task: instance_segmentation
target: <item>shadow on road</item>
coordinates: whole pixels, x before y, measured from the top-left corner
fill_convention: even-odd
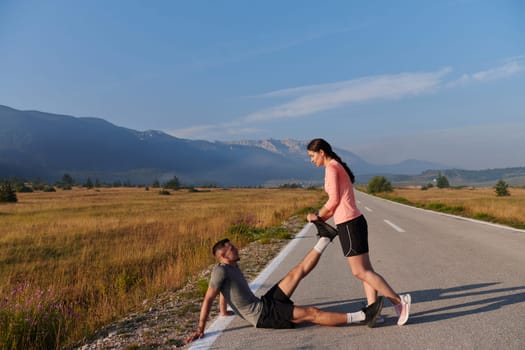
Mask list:
[[[440,289],[433,289],[411,292],[413,305],[419,303],[446,300],[453,301],[457,299],[462,299],[462,301],[457,303],[450,303],[446,306],[421,311],[416,307],[412,307],[409,323],[413,324],[439,321],[469,315],[492,311],[508,305],[525,302],[525,286],[485,289],[500,284],[498,281],[491,283],[483,283]]]
[[[505,306],[525,302],[525,286],[512,287],[506,288],[496,288],[486,289],[500,284],[500,282],[492,282],[467,285],[448,288],[433,289],[409,292],[412,297],[412,307],[409,322],[411,324],[433,322],[480,313],[483,313],[495,310]],[[318,303],[313,303],[305,306],[314,306],[322,309],[326,311],[341,312],[354,312],[359,310],[364,307],[367,299],[361,298],[359,299],[340,300],[334,301],[334,300]],[[441,301],[445,301],[446,306],[424,310],[423,302],[436,302],[443,304]],[[384,308],[391,307],[391,303],[385,299]],[[387,317],[385,326],[391,324],[391,318]],[[305,324],[299,327],[307,327],[311,325]]]

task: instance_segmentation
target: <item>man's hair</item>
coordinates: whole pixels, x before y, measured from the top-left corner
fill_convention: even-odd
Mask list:
[[[214,244],[213,249],[212,247],[212,252],[215,257],[216,255],[217,250],[224,248],[226,243],[228,243],[231,241],[227,238],[226,238],[224,239],[223,239]]]

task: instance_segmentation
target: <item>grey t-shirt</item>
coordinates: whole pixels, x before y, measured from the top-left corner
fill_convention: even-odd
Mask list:
[[[262,303],[260,299],[256,297],[250,289],[248,284],[244,276],[238,266],[234,266],[219,264],[214,267],[211,274],[209,285],[214,288],[219,290],[224,296],[229,304],[238,315],[239,315],[254,326],[256,326],[262,311]]]

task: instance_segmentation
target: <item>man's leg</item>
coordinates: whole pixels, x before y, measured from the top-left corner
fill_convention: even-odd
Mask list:
[[[326,326],[336,326],[343,325],[348,323],[348,319],[347,314],[343,313],[331,312],[321,310],[315,307],[311,307],[294,306],[293,316],[294,318],[291,322],[298,323],[308,322]],[[361,321],[365,319],[363,312],[361,310],[360,314],[363,314]]]
[[[291,297],[296,288],[301,280],[316,266],[324,250],[328,245],[330,243],[330,239],[326,237],[321,237],[318,241],[315,247],[311,250],[307,254],[299,264],[291,270],[288,273],[279,283],[278,286],[286,296]]]
[[[341,313],[324,311],[314,307],[309,307],[295,306],[293,310],[293,323],[298,323],[309,322],[326,326],[337,326],[365,321],[369,327],[373,327],[375,325],[375,321],[382,309],[383,301],[383,297],[378,297],[377,301],[362,311],[350,313]]]

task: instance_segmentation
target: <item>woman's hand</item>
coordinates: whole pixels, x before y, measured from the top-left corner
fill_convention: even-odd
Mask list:
[[[320,219],[319,216],[314,213],[309,213],[307,216],[307,221],[309,222],[316,221]]]

